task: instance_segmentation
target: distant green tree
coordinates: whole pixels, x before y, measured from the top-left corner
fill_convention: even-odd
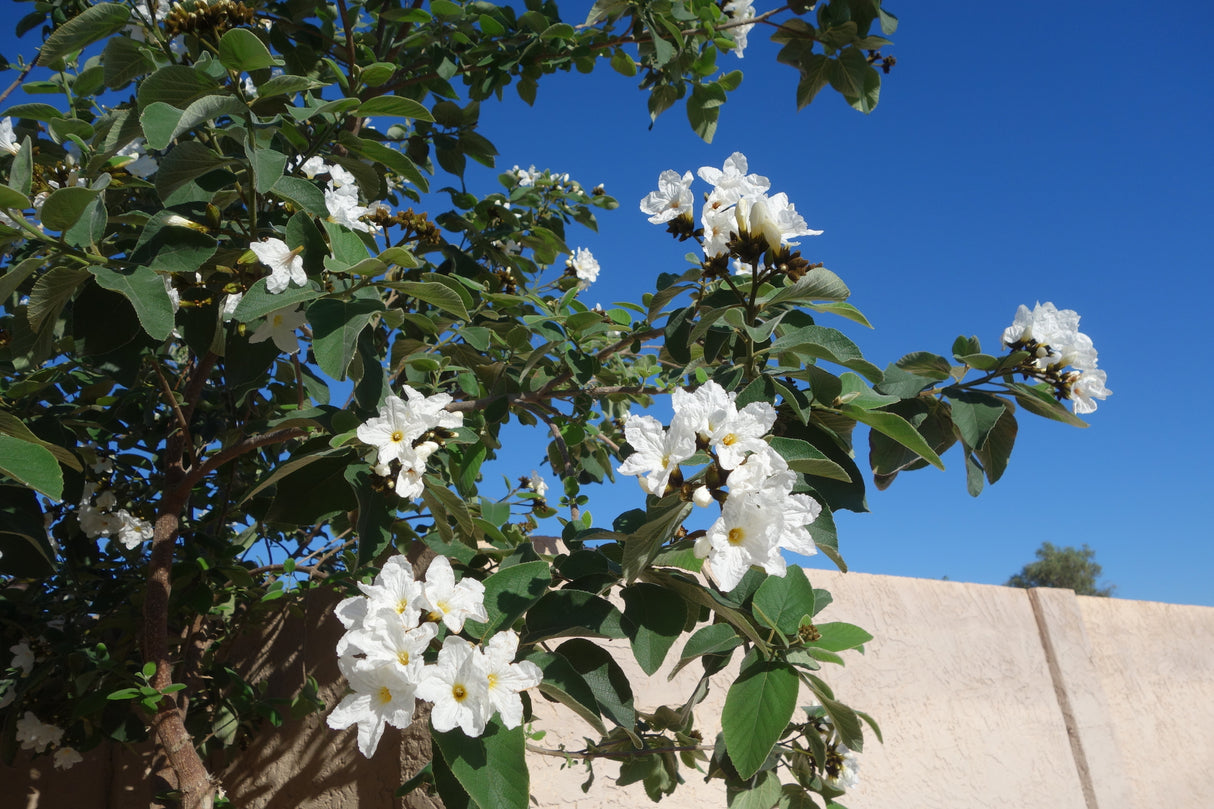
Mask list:
[[[1049,542],[1044,542],[1036,552],[1037,561],[1028,564],[1006,582],[1007,586],[1026,588],[1039,587],[1052,587],[1073,589],[1079,595],[1110,597],[1115,590],[1115,586],[1097,587],[1097,581],[1103,571],[1101,565],[1094,560],[1095,551],[1085,544],[1081,548],[1067,547],[1058,547]]]

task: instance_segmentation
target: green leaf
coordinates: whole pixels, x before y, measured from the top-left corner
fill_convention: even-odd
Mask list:
[[[423,275],[421,280],[398,282],[384,285],[402,292],[406,295],[430,304],[465,321],[470,320],[469,315],[462,299],[455,291],[433,278],[436,274],[431,273]]]
[[[1006,383],[1009,390],[1023,408],[1038,415],[1075,426],[1087,428],[1088,424],[1068,410],[1049,393],[1023,383]]]
[[[0,485],[0,573],[17,576],[35,578],[46,576],[55,569],[55,552],[48,538],[42,510],[37,496],[32,489],[14,485]]]
[[[313,80],[306,77],[290,74],[284,74],[271,77],[257,86],[257,94],[259,99],[269,98],[280,95],[294,95],[298,93],[327,86],[325,83]]]
[[[380,300],[358,299],[347,301],[334,298],[316,300],[307,309],[307,318],[313,329],[313,349],[317,363],[323,371],[336,379],[343,380],[354,353],[358,336],[368,324],[373,314],[384,310]]]
[[[752,781],[746,782],[744,786],[728,785],[727,790],[727,809],[772,809],[780,799],[781,793],[781,786],[779,777],[774,771],[765,771]]]
[[[972,449],[980,449],[985,446],[988,437],[1005,410],[1005,405],[997,398],[987,394],[963,391],[949,397],[952,419],[964,443]]]
[[[863,735],[860,721],[854,710],[815,689],[815,693],[817,697],[838,733],[842,742],[850,749],[856,752],[861,752],[863,748]]]
[[[105,86],[111,89],[119,89],[137,78],[153,72],[156,68],[155,62],[149,54],[144,44],[128,37],[113,37],[107,43],[102,55],[103,73]]]
[[[41,67],[54,67],[59,60],[122,29],[130,18],[130,9],[124,5],[113,3],[101,3],[88,8],[59,27],[47,38],[40,49],[36,64]]]
[[[873,636],[862,628],[848,623],[838,622],[830,622],[815,625],[821,637],[818,641],[812,642],[812,646],[837,652],[860,647],[872,640]]]
[[[572,710],[602,735],[606,735],[607,729],[602,721],[598,702],[586,681],[563,656],[547,652],[535,651],[526,658],[540,667],[544,677],[538,688],[546,696],[559,702]]]
[[[233,317],[237,322],[246,323],[267,315],[273,311],[316,299],[322,293],[311,287],[289,287],[281,293],[271,294],[266,289],[267,278],[258,280],[244,295],[234,312]]]
[[[950,376],[952,369],[950,364],[944,357],[928,352],[919,351],[905,355],[894,364],[907,371],[935,381],[943,380]]]
[[[154,102],[143,109],[140,120],[149,148],[165,150],[174,139],[204,123],[226,116],[237,116],[249,110],[240,99],[230,95],[208,95],[191,102],[183,111],[163,102]]]
[[[0,434],[0,472],[56,501],[62,500],[63,491],[63,476],[58,461],[52,453],[44,447],[6,434]]]
[[[761,767],[788,724],[795,710],[799,679],[794,669],[780,662],[764,660],[753,650],[744,660],[737,679],[729,689],[722,714],[722,728],[726,749],[739,775],[745,779],[752,777]]]
[[[536,602],[526,614],[526,635],[523,642],[528,645],[547,638],[577,635],[623,639],[629,637],[630,632],[625,629],[626,618],[611,603],[594,594],[577,590],[559,590],[548,592]]]
[[[231,28],[220,38],[218,54],[219,60],[229,70],[239,72],[249,72],[282,64],[270,52],[266,46],[254,32],[245,28]]]
[[[780,289],[765,301],[767,306],[779,303],[793,303],[798,304],[814,301],[845,301],[850,295],[850,291],[841,278],[831,271],[824,268],[815,268],[810,270],[794,284]]]
[[[1018,426],[1010,405],[1001,413],[999,418],[987,435],[985,443],[975,451],[982,463],[988,481],[993,484],[1001,478],[1007,466],[1018,432]]]
[[[362,103],[357,110],[358,115],[364,117],[384,116],[409,118],[429,122],[434,122],[434,117],[427,108],[418,102],[405,97],[386,95],[381,95]]]
[[[102,287],[121,294],[128,299],[134,308],[144,331],[156,341],[164,340],[173,330],[175,313],[162,276],[145,266],[137,266],[127,274],[101,266],[90,266],[88,270]]]
[[[760,585],[753,598],[752,609],[757,619],[764,625],[778,630],[786,636],[796,636],[802,617],[813,616],[815,603],[814,592],[802,569],[794,565],[788,567],[785,577],[770,576]]]
[[[432,737],[448,767],[472,800],[482,809],[529,809],[529,773],[525,759],[526,737],[522,726],[507,730],[496,717],[487,725],[484,733],[478,737],[469,737],[460,729],[444,732],[432,731]]]
[[[85,187],[68,187],[54,190],[45,201],[41,209],[41,221],[46,228],[53,231],[66,231],[78,221],[91,202],[95,199],[99,192]]]
[[[196,100],[205,96],[215,94],[219,89],[217,82],[209,76],[197,69],[183,65],[169,65],[159,69],[140,84],[138,91],[138,103],[141,111],[156,102],[163,102],[179,109],[185,109]]]
[[[297,207],[314,216],[327,218],[329,214],[323,192],[313,183],[302,178],[283,176],[276,181],[270,190],[275,195],[292,203]]]
[[[65,448],[41,439],[24,424],[20,419],[8,412],[0,410],[0,432],[21,440],[42,446],[54,455],[59,463],[72,469],[77,472],[81,472],[83,468],[79,460],[72,452]]]
[[[5,117],[20,118],[47,122],[65,117],[64,113],[51,105],[43,103],[27,103],[15,105],[7,109],[1,114]]]
[[[187,140],[176,145],[161,160],[155,179],[156,190],[162,200],[167,199],[177,189],[203,175],[227,165],[231,161],[218,155],[197,141]]]
[[[914,452],[938,468],[943,469],[944,465],[938,456],[910,423],[897,414],[883,411],[866,410],[850,405],[844,405],[839,409],[843,414],[869,426]]]
[[[622,562],[624,577],[631,582],[650,564],[665,542],[671,538],[678,527],[692,510],[693,506],[690,502],[684,502],[678,495],[672,495],[660,501],[646,513],[646,522],[628,535],[623,541],[624,549]]]
[[[11,210],[24,210],[31,207],[31,203],[27,196],[14,189],[7,186],[0,186],[0,209]]]
[[[500,630],[509,627],[547,591],[552,575],[548,562],[532,561],[501,569],[484,580],[485,593],[484,602],[489,620],[484,623],[473,621],[466,622],[465,632],[483,640]]]
[[[854,108],[868,114],[878,105],[881,82],[880,73],[869,63],[863,51],[855,47],[847,47],[834,62],[830,71],[830,83]]]
[[[608,650],[585,638],[575,638],[562,643],[556,650],[580,674],[592,691],[602,713],[630,734],[636,723],[632,689],[627,676]]]
[[[35,283],[30,295],[30,299],[27,310],[27,316],[30,324],[36,331],[41,329],[43,323],[57,317],[64,305],[75,293],[79,287],[88,277],[87,271],[72,269],[65,267],[55,267],[40,277]]]
[[[695,632],[688,640],[680,656],[680,660],[690,660],[708,654],[718,654],[735,648],[743,641],[734,628],[724,622],[703,627]]]
[[[653,584],[637,583],[623,589],[622,594],[625,604],[624,617],[629,619],[635,632],[629,637],[633,653],[642,670],[648,675],[654,674],[660,667],[673,643],[682,634],[687,615],[685,602],[674,592]]]

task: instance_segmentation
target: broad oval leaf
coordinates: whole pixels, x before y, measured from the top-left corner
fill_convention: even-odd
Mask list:
[[[357,114],[364,117],[382,116],[410,118],[433,123],[434,118],[428,109],[417,101],[399,96],[381,95],[364,102],[358,107]]]
[[[221,63],[230,70],[241,72],[248,72],[274,66],[280,63],[270,52],[266,46],[254,32],[245,28],[233,28],[225,33],[220,40],[218,56]]]
[[[130,10],[127,6],[115,3],[102,3],[90,7],[58,28],[47,38],[39,52],[36,64],[42,67],[52,67],[60,59],[122,29],[130,18]]]
[[[687,615],[686,604],[680,596],[672,591],[653,584],[637,583],[625,588],[622,593],[626,605],[624,615],[632,622],[633,633],[629,638],[635,658],[647,676],[654,674],[660,667],[673,643],[682,634]]]
[[[722,727],[726,749],[739,775],[745,779],[752,777],[763,764],[791,718],[795,709],[799,680],[793,668],[782,662],[763,660],[753,651],[744,661],[737,679],[729,690],[722,714]]]
[[[63,492],[63,475],[58,461],[50,451],[42,446],[4,434],[0,434],[0,472],[56,501],[61,500]]]
[[[432,731],[432,737],[448,767],[476,805],[483,808],[529,809],[529,773],[525,760],[526,738],[522,726],[507,730],[496,717],[488,724],[480,737],[469,737],[460,729],[444,732]]]
[[[485,593],[484,602],[489,620],[484,623],[471,621],[466,624],[466,632],[484,640],[499,630],[509,626],[545,593],[551,580],[551,569],[545,561],[534,561],[511,566],[498,571],[484,580]]]
[[[770,576],[760,585],[753,598],[752,609],[756,617],[762,624],[778,630],[786,636],[796,635],[802,618],[814,614],[815,599],[813,589],[801,568],[797,566],[789,566],[784,577]]]

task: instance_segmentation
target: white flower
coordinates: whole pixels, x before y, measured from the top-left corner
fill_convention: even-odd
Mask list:
[[[426,606],[423,597],[423,585],[414,578],[411,564],[404,555],[398,555],[389,559],[371,585],[360,583],[358,588],[366,595],[367,605],[364,615],[358,615],[348,607],[345,611],[353,622],[365,623],[365,615],[375,614],[384,609],[392,610],[398,617],[398,623],[405,628],[411,628],[418,625],[421,613]],[[349,629],[351,624],[345,624]]]
[[[397,665],[408,679],[415,683],[420,682],[424,665],[424,653],[430,642],[438,634],[437,624],[427,623],[407,628],[398,620],[396,611],[391,608],[377,611],[383,615],[368,616],[368,630],[361,640],[361,647],[368,661],[380,665]]]
[[[736,394],[727,391],[717,382],[711,380],[692,391],[680,388],[675,390],[672,395],[672,407],[678,420],[684,420],[689,428],[705,441],[710,441],[713,435],[728,421],[736,416],[737,412],[734,402]]]
[[[753,0],[728,0],[722,8],[732,23],[753,19],[756,15],[753,5]],[[733,38],[735,43],[734,54],[743,59],[743,52],[747,45],[748,32],[754,27],[754,23],[741,25],[727,29]]]
[[[781,192],[772,196],[762,195],[751,197],[744,197],[737,202],[735,209],[735,220],[740,232],[744,230],[752,235],[762,234],[770,247],[774,249],[782,245],[798,245],[791,238],[807,235],[820,235],[823,231],[809,229],[804,219],[797,213],[793,204],[789,202],[786,194]]]
[[[35,661],[34,655],[27,642],[23,641],[9,647],[12,654],[11,667],[19,670],[22,676],[27,676],[32,672]]]
[[[438,428],[455,429],[463,425],[463,413],[446,411],[445,407],[453,401],[450,395],[441,393],[427,397],[407,385],[403,387],[406,399],[389,394],[379,412],[379,416],[369,420],[358,428],[356,433],[359,440],[377,448],[377,462],[385,465],[394,460],[405,461],[407,452],[412,448],[413,442],[430,430]]]
[[[1071,396],[1074,413],[1079,414],[1085,414],[1093,412],[1098,408],[1095,399],[1103,400],[1113,393],[1104,386],[1108,375],[1102,370],[1091,369],[1080,373],[1077,380],[1071,383]]]
[[[1090,337],[1078,331],[1080,316],[1073,310],[1058,310],[1052,302],[1038,303],[1032,311],[1022,304],[1018,309],[1013,324],[1004,331],[1002,338],[1004,347],[1033,340],[1038,344],[1034,359],[1037,366],[1043,370],[1053,365],[1071,365],[1081,371],[1096,368],[1097,356]]]
[[[55,752],[53,756],[53,763],[56,768],[66,770],[83,761],[82,757],[74,748],[68,747],[62,747]]]
[[[685,214],[690,214],[694,206],[694,196],[691,190],[693,179],[690,170],[681,176],[674,170],[665,170],[659,176],[658,189],[649,193],[640,203],[641,212],[650,214],[648,221],[655,224],[665,223]]]
[[[326,721],[329,727],[338,730],[357,724],[358,747],[364,756],[370,758],[375,752],[387,724],[404,729],[411,723],[415,706],[417,684],[401,666],[377,665],[369,661],[341,658],[343,672],[352,690],[330,714]]]
[[[624,426],[626,440],[635,451],[625,459],[618,470],[621,474],[641,476],[641,487],[651,494],[662,496],[673,473],[683,461],[691,457],[695,451],[695,433],[677,418],[667,431],[657,419],[644,415],[633,415],[628,418]]]
[[[320,156],[313,156],[302,163],[299,168],[305,175],[309,179],[313,179],[319,174],[329,173],[329,167]]]
[[[733,589],[751,566],[762,566],[769,574],[783,576],[786,571],[786,563],[779,549],[781,522],[781,506],[778,497],[768,492],[749,492],[744,494],[730,494],[722,508],[722,515],[695,544],[694,551],[701,558],[707,557],[714,575],[722,589],[727,591]]]
[[[171,275],[165,275],[162,279],[174,313],[177,313],[180,309],[180,292],[174,287]]]
[[[115,156],[129,159],[121,165],[130,175],[143,179],[155,174],[158,169],[158,164],[155,158],[146,152],[144,139],[136,139],[119,150]]]
[[[148,522],[133,516],[124,508],[116,513],[119,523],[117,531],[117,539],[127,550],[133,550],[144,542],[152,539],[154,534],[153,526]]]
[[[539,472],[533,469],[527,483],[527,487],[541,498],[544,497],[549,488],[547,483]]]
[[[338,185],[332,178],[324,195],[330,221],[357,231],[369,233],[378,231],[379,227],[363,221],[359,218],[373,212],[373,208],[359,204],[357,186],[353,184],[353,176],[338,166],[333,166],[330,171],[335,172],[341,171],[350,178],[351,183]]]
[[[859,784],[858,771],[858,756],[843,744],[839,742],[835,746],[833,751],[828,752],[828,759],[826,771],[823,780],[831,788],[844,791],[852,789]],[[833,775],[830,770],[834,770]]]
[[[20,145],[16,140],[15,133],[11,117],[5,117],[0,122],[0,149],[11,154],[15,154],[20,150]]]
[[[221,317],[224,322],[228,322],[235,316],[235,312],[237,307],[243,298],[243,292],[227,294],[223,299],[222,304]]]
[[[482,655],[465,639],[449,635],[444,641],[436,664],[428,668],[424,677],[417,689],[417,698],[433,702],[431,721],[436,731],[444,732],[460,727],[467,736],[479,737],[483,732],[492,712],[489,696],[488,678]]]
[[[578,247],[567,261],[567,266],[572,269],[584,288],[596,280],[601,267],[589,249]]]
[[[742,464],[750,453],[765,451],[769,446],[763,439],[776,420],[776,409],[768,402],[752,402],[732,416],[725,419],[711,434],[709,440],[723,469],[732,469]]]
[[[298,255],[298,250],[292,250],[282,240],[275,238],[268,238],[252,244],[250,248],[262,264],[270,268],[271,274],[265,287],[270,294],[277,294],[287,289],[292,282],[301,286],[308,282],[304,270],[302,256]]]
[[[482,664],[486,674],[488,703],[499,713],[506,728],[515,728],[522,722],[523,709],[520,692],[539,685],[543,678],[543,673],[537,665],[529,661],[513,662],[516,655],[519,639],[513,630],[505,630],[494,635],[482,647]]]
[[[534,185],[535,181],[540,175],[533,164],[529,170],[520,169],[517,164],[511,169],[517,180],[519,186],[528,187]]]
[[[411,500],[421,496],[424,490],[424,476],[428,459],[440,446],[434,441],[425,441],[414,447],[407,447],[402,450],[401,459],[401,468],[395,484],[395,490],[398,496],[405,499]]]
[[[461,631],[466,620],[487,621],[488,617],[484,604],[484,585],[478,580],[466,577],[456,583],[450,561],[444,556],[438,556],[429,565],[423,590],[425,608],[429,609],[428,619],[434,621],[441,620],[452,633]]]
[[[720,192],[721,197],[729,202],[734,202],[744,196],[760,195],[770,187],[770,180],[763,176],[746,173],[748,169],[747,157],[739,152],[735,152],[725,162],[722,169],[702,166],[697,173],[700,178],[714,186],[714,191]]]
[[[62,738],[64,731],[56,726],[41,722],[31,711],[25,711],[22,717],[16,721],[16,740],[20,743],[21,748],[35,752],[44,752],[47,748],[58,745]]]
[[[249,338],[250,343],[259,343],[271,338],[281,352],[292,354],[299,352],[299,343],[294,331],[305,324],[306,320],[302,305],[294,308],[287,307],[273,311],[266,316],[265,320]]]

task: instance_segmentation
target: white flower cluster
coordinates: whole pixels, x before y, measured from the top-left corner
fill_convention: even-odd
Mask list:
[[[727,0],[722,9],[729,19],[729,23],[742,23],[728,29],[735,42],[734,54],[740,58],[744,56],[744,51],[747,45],[748,34],[755,24],[745,22],[757,16],[753,6],[753,0]]]
[[[709,259],[727,254],[730,240],[743,235],[754,237],[762,236],[770,249],[799,244],[790,239],[808,235],[820,235],[822,231],[811,229],[783,192],[768,196],[770,181],[765,177],[748,173],[748,160],[741,152],[735,152],[725,161],[723,168],[701,167],[697,175],[713,187],[705,199],[700,218],[703,251]],[[654,224],[666,223],[684,216],[691,220],[694,206],[691,171],[681,175],[668,169],[659,176],[659,187],[640,201],[640,208]],[[740,261],[734,269],[741,274],[749,273],[752,267]]]
[[[421,495],[427,459],[440,447],[437,442],[425,438],[427,434],[436,429],[451,430],[463,425],[463,413],[444,410],[453,399],[447,393],[426,396],[406,385],[403,389],[405,400],[392,394],[388,396],[376,417],[359,426],[356,432],[358,439],[377,448],[376,473],[384,477],[390,476],[392,462],[399,462],[400,467],[395,484],[395,491],[401,498],[412,499]]]
[[[91,539],[102,537],[117,539],[122,546],[128,550],[132,550],[153,537],[153,528],[150,523],[134,516],[125,509],[114,510],[118,500],[112,490],[106,490],[96,495],[96,483],[88,482],[85,486],[77,517],[81,530]]]
[[[432,702],[431,723],[440,733],[459,727],[469,736],[480,736],[495,712],[508,729],[522,723],[523,709],[520,692],[539,684],[543,675],[538,666],[528,661],[514,662],[520,638],[511,629],[494,634],[480,647],[454,633],[444,638],[435,663],[427,664],[423,656],[439,632],[440,623],[451,633],[460,632],[466,620],[487,621],[483,584],[467,577],[456,583],[450,561],[440,555],[430,563],[424,582],[414,579],[411,565],[403,555],[390,558],[372,584],[358,584],[364,595],[342,600],[335,612],[347,630],[338,644],[339,665],[352,690],[326,719],[329,727],[341,730],[357,723],[359,749],[367,758],[373,755],[387,724],[403,729],[411,723],[417,699]]]
[[[1020,304],[1013,322],[1003,333],[1002,342],[1005,348],[1022,348],[1032,353],[1033,363],[1040,371],[1059,372],[1068,365],[1074,370],[1062,376],[1068,384],[1074,412],[1078,414],[1086,414],[1097,410],[1096,399],[1104,399],[1113,393],[1105,387],[1107,373],[1097,368],[1097,352],[1090,337],[1078,331],[1080,317],[1075,310],[1058,310],[1052,302],[1036,303],[1032,310]]]
[[[709,450],[726,479],[716,493],[705,483],[692,484],[691,498],[698,506],[706,506],[724,494],[720,517],[695,544],[695,555],[708,559],[715,577],[723,590],[733,589],[752,565],[782,577],[786,571],[783,549],[804,555],[816,554],[816,545],[806,527],[821,513],[821,505],[806,494],[793,494],[797,476],[765,439],[776,419],[775,407],[765,402],[754,402],[737,409],[734,395],[712,380],[693,391],[676,390],[672,397],[674,416],[668,429],[652,416],[632,416],[624,423],[625,435],[634,452],[618,467],[621,474],[640,476],[641,487],[649,493],[662,497],[673,478],[682,479],[681,465],[702,448]]]
[[[825,785],[837,790],[846,791],[858,786],[859,780],[858,772],[859,764],[858,756],[840,740],[839,735],[830,717],[820,705],[809,705],[804,708],[809,714],[809,722],[817,732],[826,747],[826,760],[818,769]]]
[[[329,177],[324,195],[330,221],[360,232],[371,233],[379,230],[378,226],[362,221],[360,218],[374,212],[378,205],[363,206],[359,204],[359,190],[354,175],[340,165],[327,163],[318,156],[314,156],[303,163],[300,168],[309,179],[325,173]]]
[[[600,271],[600,266],[590,250],[586,248],[578,247],[567,261],[566,265],[579,280],[580,288],[585,289],[596,280]]]
[[[53,763],[56,768],[65,770],[82,761],[81,755],[71,747],[60,746],[65,730],[52,724],[42,722],[31,711],[25,711],[22,717],[15,721],[15,739],[23,749],[36,753],[46,752],[52,747],[57,748],[53,757]]]

